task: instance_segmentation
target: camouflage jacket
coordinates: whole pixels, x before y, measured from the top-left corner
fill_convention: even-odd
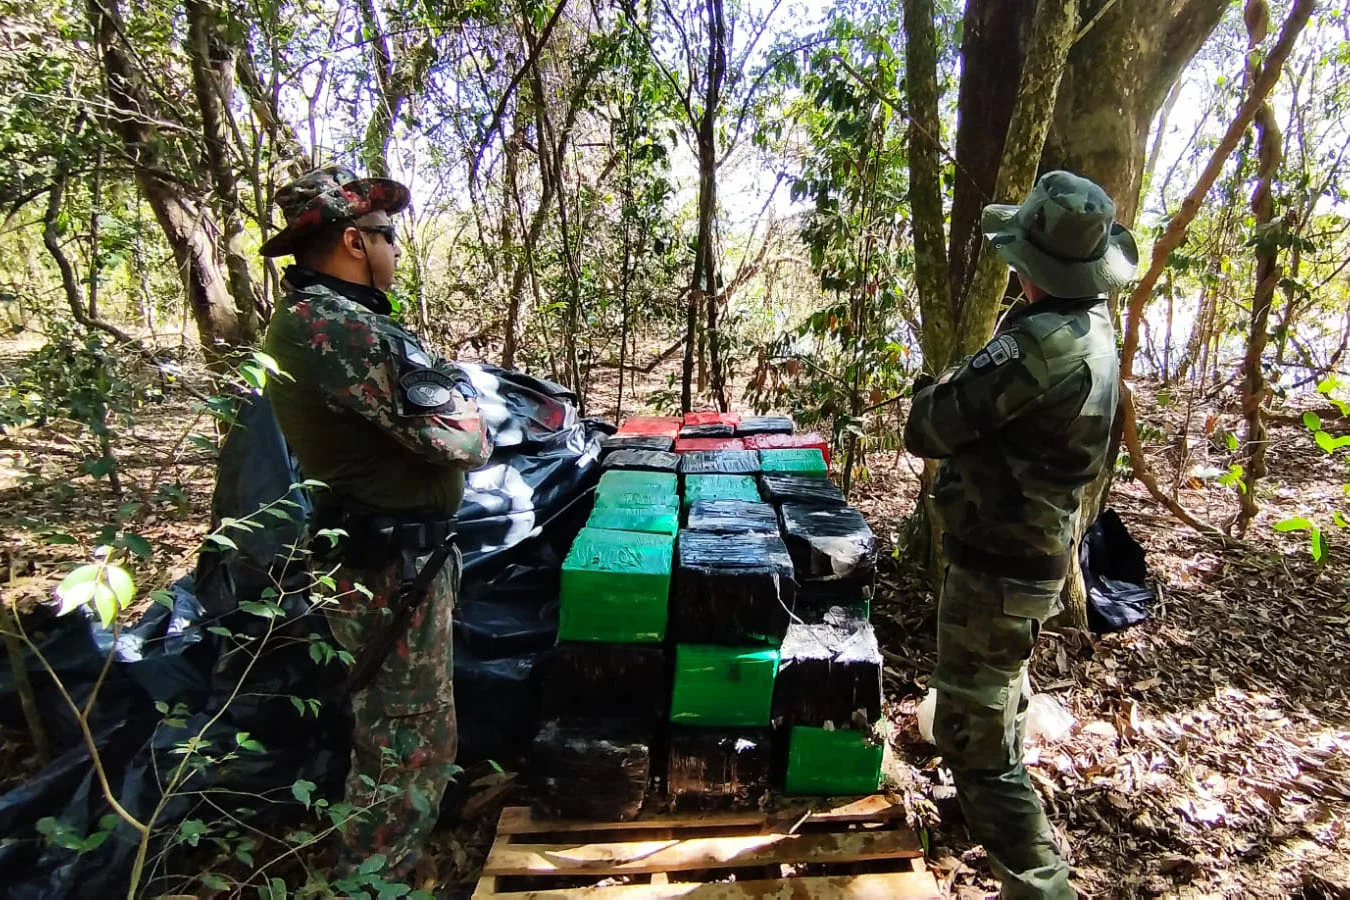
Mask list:
[[[482,464],[491,453],[491,445],[468,383],[458,368],[427,350],[415,336],[378,310],[382,294],[294,267],[287,274],[288,292],[271,319],[264,346],[286,375],[270,379],[267,387],[279,424],[306,477],[324,481],[338,497],[387,512],[434,509],[453,515],[462,499],[464,472]]]
[[[937,383],[916,393],[905,431],[906,447],[916,455],[940,460],[933,496],[946,532],[986,552],[1017,556],[1055,555],[1069,548],[1083,488],[1106,467],[1111,428],[1118,398],[1118,364],[1114,333],[1105,301],[1046,298],[1009,315],[999,333],[982,350],[947,372]]]

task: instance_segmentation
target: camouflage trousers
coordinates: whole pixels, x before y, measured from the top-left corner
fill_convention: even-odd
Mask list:
[[[982,843],[1002,883],[1001,898],[1074,898],[1076,893],[1068,881],[1069,867],[1058,851],[1053,835],[1022,761],[1022,741],[1028,698],[1022,690],[1026,667],[1043,621],[1058,612],[1061,581],[1029,581],[996,577],[952,565],[947,568],[939,604],[937,668],[930,683],[937,691],[934,731],[937,747],[952,771],[959,801],[972,837]]]
[[[369,685],[352,696],[354,727],[351,765],[346,782],[346,801],[362,811],[340,828],[342,841],[341,870],[379,853],[387,858],[385,877],[395,881],[408,876],[438,818],[440,804],[447,784],[459,770],[454,766],[458,744],[453,693],[452,611],[459,585],[460,561],[457,549],[449,558],[403,634]],[[360,653],[364,636],[385,620],[404,573],[401,561],[382,569],[368,572],[343,566],[334,574],[338,604],[325,613],[336,640],[354,656]],[[371,593],[369,597],[357,587],[358,583]]]

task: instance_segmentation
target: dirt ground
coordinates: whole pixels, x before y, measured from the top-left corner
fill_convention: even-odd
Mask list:
[[[1032,685],[1067,709],[1076,723],[1064,741],[1032,744],[1027,758],[1050,815],[1069,841],[1078,887],[1090,897],[1350,897],[1350,670],[1350,543],[1333,527],[1330,564],[1315,566],[1302,533],[1276,534],[1273,523],[1298,514],[1330,522],[1332,508],[1345,508],[1346,467],[1318,449],[1296,417],[1317,398],[1293,400],[1271,432],[1269,475],[1258,493],[1262,510],[1241,548],[1225,550],[1177,523],[1131,480],[1118,480],[1110,501],[1147,552],[1155,603],[1150,621],[1106,637],[1048,628],[1033,660]],[[143,409],[116,442],[125,484],[122,498],[78,470],[95,451],[91,439],[57,423],[0,434],[0,584],[23,604],[42,600],[110,521],[150,538],[156,550],[136,571],[143,592],[165,585],[189,568],[207,523],[213,461],[189,436],[213,433],[195,398],[170,388],[163,402]],[[941,762],[918,735],[913,716],[934,664],[934,597],[914,564],[894,548],[917,495],[917,460],[892,454],[870,460],[870,476],[853,495],[886,549],[873,617],[888,658],[885,679],[895,752],[886,769],[893,789],[910,801],[915,824],[928,830],[931,864],[952,896],[982,896],[997,890],[980,849],[971,845],[947,796]],[[1217,525],[1236,511],[1236,494],[1212,477],[1232,462],[1223,435],[1239,426],[1233,394],[1187,397],[1176,391],[1165,405],[1141,401],[1152,467],[1164,485],[1178,484],[1181,503]],[[458,896],[471,887],[499,806],[514,795],[509,777],[486,769],[467,772],[460,788],[469,802],[469,818],[436,836],[439,889]],[[31,772],[31,758],[20,737],[0,736],[0,792]],[[0,373],[9,372],[32,346],[0,344]],[[639,390],[666,386],[660,371],[639,378]],[[77,544],[51,544],[51,531],[68,533]]]

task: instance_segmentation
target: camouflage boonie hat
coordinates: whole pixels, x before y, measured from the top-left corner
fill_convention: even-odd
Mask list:
[[[383,210],[392,215],[402,211],[410,203],[410,193],[407,187],[396,181],[380,178],[361,178],[345,166],[331,165],[310,171],[277,191],[273,199],[282,212],[287,226],[263,244],[260,250],[261,256],[272,257],[293,254],[306,236],[324,224],[353,220],[373,211]]]
[[[1045,172],[1021,206],[997,204],[984,207],[981,225],[986,236],[1006,264],[1052,295],[1069,300],[1117,291],[1135,276],[1140,254],[1130,230],[1115,222],[1115,205],[1097,183],[1065,171]]]

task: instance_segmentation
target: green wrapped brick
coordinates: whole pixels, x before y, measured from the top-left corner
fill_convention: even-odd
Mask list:
[[[824,478],[828,477],[828,469],[823,455],[819,449],[771,449],[759,451],[761,470],[766,473],[800,475]]]
[[[773,687],[779,661],[777,648],[681,644],[676,647],[675,669],[670,719],[675,724],[713,727],[766,726],[770,724]]]
[[[595,506],[609,508],[617,507],[628,508],[664,508],[673,503],[678,509],[677,475],[670,473],[620,469],[604,472],[595,491]]]
[[[560,601],[559,640],[629,643],[650,643],[662,641],[665,635],[674,541],[670,535],[588,528],[581,529],[562,567]]]
[[[879,788],[883,745],[869,743],[864,732],[798,726],[791,728],[785,788],[787,794],[833,796],[871,794]]]
[[[678,498],[672,498],[665,506],[660,508],[650,507],[627,508],[623,507],[595,507],[586,524],[587,528],[650,533],[665,535],[675,535],[678,530]]]
[[[760,500],[758,485],[754,475],[736,475],[716,474],[692,475],[685,476],[684,503],[686,509],[695,502],[707,500],[731,500],[755,502]]]

